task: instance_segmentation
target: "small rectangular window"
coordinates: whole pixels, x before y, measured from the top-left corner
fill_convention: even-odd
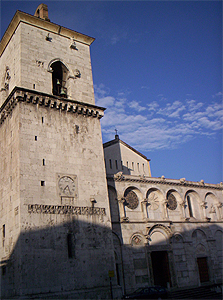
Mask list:
[[[2,237],[5,238],[5,223],[2,228]]]
[[[41,181],[41,186],[45,186],[45,181]]]
[[[6,266],[2,266],[2,275],[4,276],[6,273]]]
[[[139,163],[137,163],[138,173],[139,171]]]
[[[127,169],[128,167],[128,160],[126,163]]]
[[[33,84],[33,89],[35,89],[35,84]]]
[[[143,172],[145,172],[144,166],[144,162],[142,165],[143,168]]]
[[[134,162],[132,162],[132,170],[134,170]]]
[[[44,123],[44,117],[42,117],[42,123]]]
[[[109,159],[110,167],[111,170],[112,168],[112,163],[111,159]]]
[[[67,244],[68,254],[68,258],[73,258],[72,247],[72,235],[73,234],[69,233],[67,235]]]
[[[45,166],[45,159],[43,159],[43,166]]]
[[[37,141],[37,136],[35,136],[35,141]]]
[[[117,160],[115,160],[116,168],[117,170],[118,168],[118,164]]]

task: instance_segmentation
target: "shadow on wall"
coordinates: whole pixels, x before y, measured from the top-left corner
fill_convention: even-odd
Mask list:
[[[204,219],[199,219],[201,216],[197,220],[193,217],[185,219],[184,214],[181,210],[181,206],[177,205],[177,209],[171,210],[165,215],[164,211],[154,196],[154,189],[151,189],[153,198],[149,201],[152,208],[147,215],[144,209],[145,200],[137,192],[136,188],[126,185],[119,189],[124,196],[117,195],[115,188],[109,185],[108,189],[112,219],[113,240],[115,249],[116,269],[118,282],[122,287],[124,293],[129,293],[139,287],[147,285],[160,285],[170,288],[180,288],[198,286],[209,283],[222,283],[223,261],[223,254],[222,250],[223,240],[223,229],[220,225],[221,221],[211,223]],[[129,199],[124,195],[129,189],[134,192]],[[136,200],[134,193],[142,202],[140,207],[139,202],[135,206]],[[175,195],[178,200],[176,192],[170,189],[171,193],[166,194]],[[175,200],[169,203],[175,204]],[[187,192],[186,196],[192,193]],[[161,211],[157,213],[159,207]],[[149,189],[146,187],[145,192]]]
[[[146,235],[139,230],[132,235],[128,244],[124,244],[120,226],[129,226],[129,224],[113,222],[113,242],[112,238],[112,230],[104,224],[99,225],[99,216],[67,216],[67,221],[59,225],[55,225],[55,221],[60,219],[60,215],[50,215],[50,223],[46,228],[37,229],[26,226],[25,230],[20,235],[8,259],[2,259],[1,286],[1,298],[20,297],[39,297],[47,298],[51,297],[77,299],[107,299],[111,298],[109,271],[114,270],[116,276],[112,278],[113,294],[114,298],[121,296],[121,288],[123,293],[128,293],[141,286],[154,285],[160,285],[168,287],[192,286],[210,282],[222,282],[222,230],[216,225],[206,226],[182,232],[175,232],[174,225],[169,226],[158,224],[147,228]],[[44,218],[44,214],[39,214],[39,219]],[[4,247],[8,247],[6,240]]]
[[[42,294],[46,297],[51,293],[55,293],[57,299],[62,294],[62,298],[98,298],[105,299],[110,298],[110,280],[108,274],[109,270],[114,270],[114,255],[111,229],[102,223],[103,215],[99,216],[91,215],[67,215],[61,223],[62,215],[58,214],[47,215],[42,213],[32,213],[32,218],[34,224],[38,216],[40,227],[29,226],[26,221],[26,227],[19,237],[10,256],[3,258],[1,262],[2,267],[1,278],[1,297],[6,298]],[[5,235],[4,246],[5,254],[10,246],[9,244],[10,240]],[[42,221],[48,217],[49,225],[44,228],[40,228]],[[116,283],[115,277],[111,280],[115,289]],[[55,224],[60,220],[60,225]],[[102,225],[97,225],[100,221]]]
[[[223,257],[222,248],[223,233],[222,228],[216,225],[202,226],[198,226],[193,229],[181,232],[175,230],[175,224],[167,225],[158,223],[154,225],[147,224],[146,228],[146,232],[139,230],[129,236],[129,245],[124,245],[122,237],[118,233],[120,229],[118,224],[113,223],[113,235],[116,263],[116,270],[118,274],[119,282],[123,287],[123,293],[129,293],[138,288],[144,286],[160,285],[168,288],[183,288],[197,286],[204,284],[222,284]],[[121,223],[122,228],[135,226],[127,223]]]

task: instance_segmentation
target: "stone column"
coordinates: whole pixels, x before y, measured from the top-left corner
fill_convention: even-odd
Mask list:
[[[180,206],[180,212],[182,219],[185,219],[186,221],[187,217],[185,208],[186,204],[186,200],[183,200],[180,204],[179,202]]]
[[[125,198],[119,198],[117,199],[119,207],[120,220],[124,219],[125,217],[126,219],[126,214],[124,206],[125,200]]]
[[[167,199],[163,199],[165,200],[161,201],[161,205],[163,213],[163,217],[166,221],[168,219],[167,208],[167,204],[168,200]]]
[[[183,201],[180,203],[179,202],[180,206],[180,210],[181,216],[182,219],[186,219],[187,218],[186,215],[185,209],[186,201],[185,200]]]
[[[222,202],[219,202],[217,205],[217,217],[220,221],[223,217],[222,215],[222,211],[223,203]]]
[[[146,199],[148,198],[144,199],[141,203],[143,215],[143,219],[145,220],[149,218],[147,209],[148,203],[148,199]]]
[[[207,206],[207,202],[203,202],[200,204],[203,216],[204,219],[207,219],[206,210]]]

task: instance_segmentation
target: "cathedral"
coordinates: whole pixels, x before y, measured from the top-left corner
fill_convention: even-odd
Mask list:
[[[140,287],[155,285],[162,285],[169,290],[173,289],[211,284],[222,284],[222,272],[223,202],[222,197],[223,185],[188,181],[183,178],[179,180],[152,177],[149,159],[126,143],[116,133],[114,140],[102,144],[100,119],[103,117],[105,108],[95,105],[90,54],[90,46],[95,39],[49,21],[48,10],[46,4],[40,4],[33,15],[17,11],[2,38],[0,46],[0,200],[1,239],[0,248],[1,269],[0,276],[0,298],[102,299],[119,298],[124,294],[129,293]]]

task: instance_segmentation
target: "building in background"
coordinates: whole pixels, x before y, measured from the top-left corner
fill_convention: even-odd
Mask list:
[[[107,177],[116,263],[116,267],[119,283],[125,292],[130,292],[139,287],[154,285],[160,285],[170,288],[183,288],[211,284],[222,284],[223,258],[222,246],[223,236],[223,217],[222,184],[207,184],[202,181],[198,182],[187,181],[184,177],[179,180],[167,179],[163,176],[159,178],[151,177],[149,161],[146,157],[122,141],[116,133],[115,139],[104,144],[104,153]]]

